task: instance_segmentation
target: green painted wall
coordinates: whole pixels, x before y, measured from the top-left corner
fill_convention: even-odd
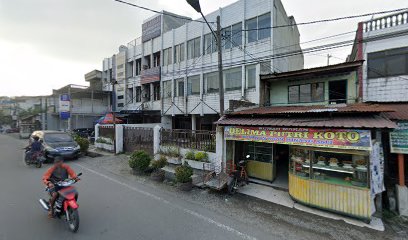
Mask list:
[[[280,105],[327,105],[329,102],[329,82],[332,81],[343,80],[347,80],[347,102],[348,104],[357,102],[357,75],[356,70],[352,72],[347,74],[343,74],[334,76],[311,78],[304,80],[287,80],[281,81],[271,82],[270,89],[270,104],[275,106]],[[288,104],[288,87],[292,85],[306,84],[311,83],[319,83],[324,81],[324,102],[298,103],[294,104],[294,103]]]

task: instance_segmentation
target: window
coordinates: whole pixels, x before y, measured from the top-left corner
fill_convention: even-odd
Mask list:
[[[289,103],[299,103],[299,86],[289,86]]]
[[[217,52],[217,47],[216,40],[213,34],[211,33],[209,33],[204,36],[203,53],[204,54],[210,54],[216,52]]]
[[[123,108],[124,107],[124,103],[118,103],[117,107],[119,108]]]
[[[187,90],[188,95],[196,95],[200,94],[200,76],[198,75],[196,76],[188,77],[187,80]]]
[[[225,90],[228,91],[237,90],[241,89],[242,83],[242,74],[241,67],[236,67],[238,68],[229,69],[225,71],[224,70],[224,74]]]
[[[151,56],[149,55],[147,56],[145,56],[144,59],[144,63],[143,70],[150,69],[151,67]]]
[[[257,41],[257,18],[252,18],[254,19],[247,20],[246,23],[246,30],[248,30],[247,33],[247,43],[249,43]]]
[[[255,88],[256,86],[256,81],[257,77],[256,72],[256,65],[246,66],[246,85],[247,89],[251,88]]]
[[[316,102],[320,102],[324,101],[324,83],[313,83],[311,84],[306,84],[290,86],[288,88],[288,99],[289,103],[301,103]]]
[[[182,78],[180,79],[176,79],[175,82],[175,96],[180,97],[184,96],[184,79]]]
[[[124,96],[123,95],[120,95],[116,98],[119,100],[125,99],[124,98]]]
[[[212,73],[208,73],[204,75],[205,82],[206,88],[206,92],[209,93],[218,92],[219,90],[219,76],[218,72],[214,72]]]
[[[408,75],[408,47],[403,48],[391,49],[385,51],[377,52],[368,54],[368,78],[378,78],[394,76],[403,75]]]
[[[153,84],[154,95],[153,98],[154,96],[154,101],[156,101],[160,100],[160,82],[157,82]]]
[[[238,46],[242,45],[242,24],[240,21],[239,23],[232,25],[231,38],[232,42],[236,45]]]
[[[222,29],[222,45],[224,49],[230,49],[232,47],[231,36],[230,27],[226,27],[228,28]]]
[[[128,88],[127,90],[127,94],[129,101],[128,99],[128,103],[132,103],[134,102],[133,89],[134,88]]]
[[[191,59],[196,58],[200,56],[200,37],[193,39],[187,42],[187,51],[188,59]]]
[[[163,50],[163,66],[166,66],[172,64],[172,48],[168,48]]]
[[[332,104],[346,103],[347,101],[347,81],[345,80],[340,80],[338,81],[330,81],[329,84],[329,103]]]
[[[269,38],[271,35],[271,14],[269,13],[258,17],[258,40]]]
[[[122,69],[124,66],[124,64],[121,64],[117,66],[117,69]]]
[[[166,98],[171,98],[172,94],[172,82],[171,80],[169,81],[164,81],[163,84],[163,91],[164,97],[163,95],[164,100]]]
[[[134,61],[130,61],[132,62],[128,62],[128,68],[127,66],[128,73],[128,77],[134,77],[134,70],[133,65],[134,67]]]
[[[136,76],[139,76],[141,73],[141,66],[142,68],[141,60],[143,59],[137,59],[136,62],[136,74],[135,72]]]
[[[141,102],[142,93],[141,89],[142,90],[140,86],[136,87],[136,102]]]
[[[143,89],[145,101],[151,101],[151,91],[150,84],[145,84],[144,86],[143,84]]]
[[[244,151],[243,151],[245,155],[250,155],[251,160],[256,161],[262,162],[271,163],[273,157],[272,156],[273,151],[272,149],[272,145],[274,145],[269,143],[247,142],[243,142],[243,147]]]
[[[180,62],[184,61],[185,59],[185,44],[183,43],[181,44],[180,45]]]
[[[247,43],[255,42],[256,41],[271,37],[271,15],[272,14],[269,13],[262,15],[252,19],[250,19],[246,21]]]
[[[179,63],[180,61],[180,45],[176,45],[174,48],[174,63]]]
[[[157,52],[153,54],[153,67],[159,67],[160,65],[160,52]]]

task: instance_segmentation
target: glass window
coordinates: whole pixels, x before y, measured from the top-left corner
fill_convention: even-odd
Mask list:
[[[176,79],[175,82],[175,96],[179,97],[184,96],[184,79],[182,78],[180,79]]]
[[[120,95],[116,98],[119,100],[125,99],[124,98],[124,96],[123,95]]]
[[[188,95],[196,95],[200,94],[200,76],[198,75],[196,76],[188,77],[187,80],[187,91]]]
[[[259,40],[272,37],[271,36],[271,14],[269,13],[258,17],[258,40]]]
[[[164,81],[163,84],[163,94],[164,94],[163,98],[171,98],[172,94],[172,81],[170,80],[168,81]]]
[[[129,88],[127,89],[128,103],[132,103],[134,102],[133,89],[134,88]]]
[[[187,59],[193,59],[194,57],[194,40],[191,40],[187,42]]]
[[[183,43],[181,44],[180,45],[180,62],[184,61],[185,59],[185,44]]]
[[[247,66],[246,69],[247,88],[252,88],[256,87],[256,81],[257,77],[256,72],[256,65],[250,65],[252,66]]]
[[[290,103],[298,103],[299,101],[299,86],[289,86],[289,95],[288,93],[289,99],[288,98],[289,102]]]
[[[232,25],[231,38],[233,43],[237,46],[243,45],[242,44],[242,24],[240,21],[239,23]]]
[[[206,88],[206,92],[209,93],[218,92],[219,90],[219,83],[218,72],[212,72],[214,73],[209,73],[204,75],[205,82]]]
[[[180,61],[180,45],[176,45],[174,48],[174,63],[179,63]]]
[[[304,148],[292,147],[290,147],[289,155],[290,165],[290,172],[291,172],[296,175],[304,177],[309,177],[310,173],[310,151]]]
[[[209,33],[204,36],[203,53],[206,54],[211,54],[212,52],[212,33]]]
[[[312,93],[312,101],[317,102],[324,101],[324,83],[313,83],[312,85],[311,83]]]
[[[242,73],[241,67],[236,67],[238,68],[229,69],[225,71],[224,70],[224,74],[225,90],[228,91],[237,90],[241,89],[242,85]]]
[[[386,73],[386,67],[385,63],[384,58],[372,59],[371,60],[369,56],[368,61],[368,78],[381,78],[387,76]]]
[[[272,155],[273,151],[272,150],[272,144],[268,143],[248,142],[244,142],[243,146],[245,155],[250,155],[250,159],[255,161],[271,163],[272,161]]]
[[[124,103],[118,103],[117,106],[119,108],[123,108],[124,107]]]
[[[247,20],[246,23],[246,28],[247,38],[247,43],[249,43],[257,41],[257,18],[252,18],[254,19]]]
[[[223,37],[222,42],[225,50],[226,49],[230,49],[232,47],[231,32],[230,28],[232,27],[228,27],[222,30],[222,35]]]
[[[300,85],[299,90],[299,101],[302,102],[311,102],[311,84],[303,84],[305,85]]]
[[[404,55],[400,54],[400,55],[387,56],[387,61],[386,65],[387,71],[387,75],[393,76],[398,75],[403,75],[407,73],[408,73],[407,68],[407,57],[408,55]]]
[[[153,86],[154,91],[153,98],[154,96],[154,101],[156,101],[160,100],[160,82],[156,82],[158,83],[154,83]]]
[[[163,66],[166,66],[172,64],[172,48],[168,48],[164,50],[163,51]]]
[[[200,56],[200,38],[196,38],[194,41],[194,58],[196,58]]]
[[[406,48],[402,48],[390,49],[385,51],[370,53],[368,55],[368,78],[380,78],[393,76],[404,75],[408,75],[408,47],[404,47]]]

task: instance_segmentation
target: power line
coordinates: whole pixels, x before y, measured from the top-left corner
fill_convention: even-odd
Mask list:
[[[314,24],[319,23],[330,22],[348,19],[351,19],[364,17],[381,14],[385,14],[390,13],[403,11],[408,10],[408,8],[399,8],[401,9],[397,9],[385,11],[375,12],[357,15],[353,15],[340,17],[334,18],[317,20],[306,22],[291,24],[274,26],[261,28],[247,29],[243,29],[240,31],[251,31],[262,30],[279,28],[286,27],[290,27],[297,26]]]
[[[124,4],[141,9],[156,13],[169,16],[176,18],[192,21],[196,22],[205,23],[207,22],[199,20],[194,20],[190,18],[177,15],[165,12],[166,11],[160,11],[152,9],[132,3],[120,0],[112,0],[123,4]],[[213,23],[215,22],[211,22],[209,23]]]

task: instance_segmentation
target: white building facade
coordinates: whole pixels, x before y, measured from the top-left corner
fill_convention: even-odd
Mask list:
[[[177,16],[173,17],[165,11],[163,14],[154,16],[144,22],[142,36],[126,46],[121,46],[118,53],[103,61],[103,82],[105,91],[112,90],[111,80],[117,80],[113,102],[115,110],[160,111],[162,118],[162,125],[169,128],[201,130],[211,130],[219,115],[218,61],[216,43],[211,31],[205,23]],[[303,68],[303,57],[299,43],[299,33],[293,17],[288,17],[281,2],[277,0],[241,0],[205,16],[209,22],[216,22],[216,16],[220,16],[222,29],[223,68],[225,109],[229,109],[229,100],[240,100],[258,105],[261,101],[259,74],[297,70]],[[278,55],[287,52],[299,52],[288,57]],[[216,24],[210,23],[215,30]]]

